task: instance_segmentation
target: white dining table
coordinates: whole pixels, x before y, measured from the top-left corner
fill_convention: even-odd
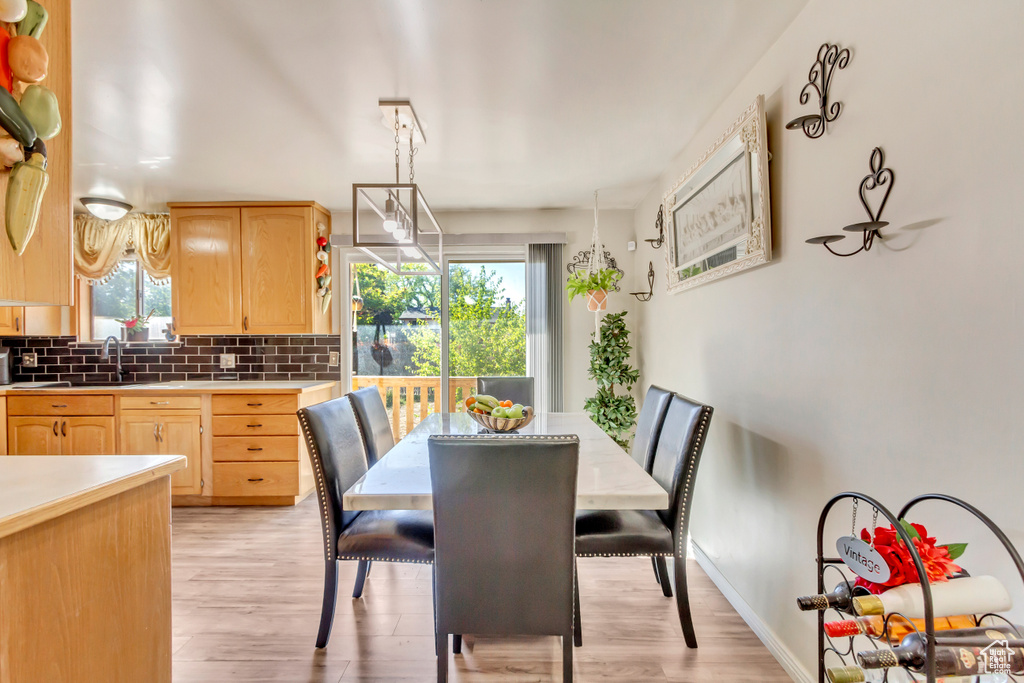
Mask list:
[[[577,435],[580,441],[579,466],[576,509],[668,509],[668,493],[584,413],[546,413],[536,415],[533,421],[518,432],[524,435]],[[431,484],[427,440],[430,435],[463,435],[480,433],[484,429],[465,413],[437,413],[429,415],[350,488],[343,494],[344,509],[357,510],[432,510]]]

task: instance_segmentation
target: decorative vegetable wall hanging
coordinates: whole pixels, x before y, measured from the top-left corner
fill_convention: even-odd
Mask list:
[[[45,8],[33,0],[0,0],[0,119],[0,163],[11,169],[6,193],[5,218],[6,230],[11,246],[19,256],[23,254],[35,231],[48,182],[46,146],[44,142],[59,134],[62,124],[57,99],[54,93],[39,83],[45,79],[49,64],[48,53],[39,39],[49,17]]]
[[[319,235],[316,241],[317,250],[315,255],[318,267],[315,274],[315,277],[318,288],[317,294],[321,299],[321,312],[326,313],[329,308],[332,296],[331,285],[332,277],[330,273],[330,253],[331,247],[329,239],[324,235]]]

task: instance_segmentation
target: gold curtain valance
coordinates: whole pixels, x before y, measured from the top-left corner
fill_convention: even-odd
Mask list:
[[[170,277],[170,222],[168,214],[153,214],[131,213],[116,221],[106,221],[87,214],[75,214],[74,229],[74,251],[75,269],[78,276],[97,283],[103,282],[117,270],[118,265],[130,248],[134,247],[138,259],[144,271],[156,282],[164,281]]]

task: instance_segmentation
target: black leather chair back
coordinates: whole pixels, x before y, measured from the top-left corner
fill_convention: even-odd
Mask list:
[[[670,391],[651,385],[646,394],[638,419],[632,447],[631,456],[645,471],[650,472],[655,451],[672,395]]]
[[[384,403],[377,387],[366,387],[348,394],[363,432],[369,465],[372,466],[394,447],[395,442]]]
[[[337,535],[353,521],[360,511],[345,511],[343,505],[343,493],[369,470],[362,434],[350,401],[347,396],[300,409],[297,413],[311,458],[313,468],[325,542],[325,556],[327,560],[335,560]]]
[[[477,377],[477,393],[493,396],[499,400],[509,400],[527,406],[534,406],[534,377]]]
[[[571,633],[573,613],[574,558],[574,518],[580,441],[574,436],[543,436],[477,435],[473,436],[430,436],[428,442],[435,529],[435,619],[438,633],[497,635],[517,634],[556,635]]]
[[[677,543],[684,541],[688,529],[689,517],[688,513],[692,500],[697,469],[713,411],[711,407],[674,394],[670,401],[656,449],[650,475],[669,492],[670,509],[657,511],[662,520],[673,532],[673,537]]]

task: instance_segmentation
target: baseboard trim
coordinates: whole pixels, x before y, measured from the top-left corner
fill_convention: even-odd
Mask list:
[[[789,649],[751,607],[699,546],[691,540],[691,546],[695,560],[737,612],[749,626],[773,656],[796,683],[817,683],[816,676],[807,671]]]

